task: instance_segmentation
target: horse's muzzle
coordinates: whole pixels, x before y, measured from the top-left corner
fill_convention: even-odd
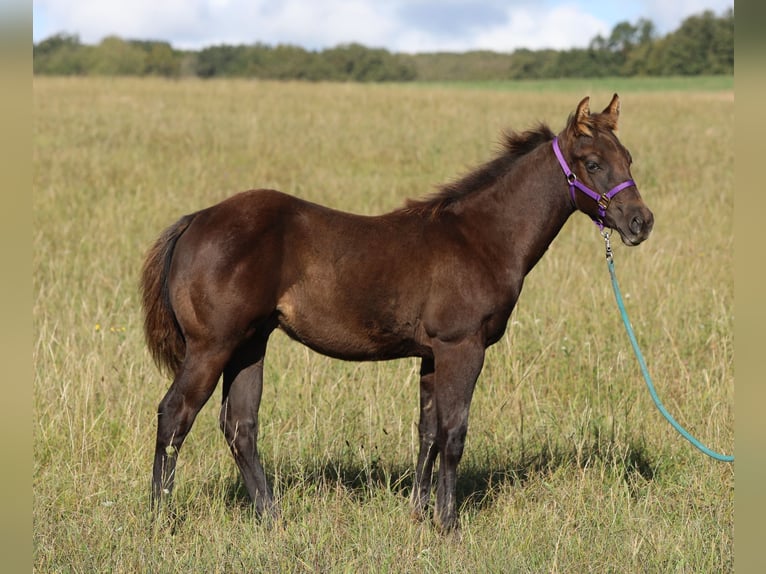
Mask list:
[[[619,224],[615,226],[624,244],[630,246],[635,246],[641,243],[648,238],[652,230],[654,222],[654,218],[653,214],[648,208],[641,206],[631,210],[625,219],[625,223],[621,225]]]

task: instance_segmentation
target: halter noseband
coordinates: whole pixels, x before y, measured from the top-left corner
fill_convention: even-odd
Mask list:
[[[552,147],[558,161],[565,175],[569,185],[571,197],[576,207],[575,196],[575,187],[597,202],[599,218],[592,217],[594,223],[603,229],[603,220],[605,216],[607,208],[612,198],[618,193],[628,187],[636,186],[634,180],[629,179],[617,185],[603,194],[599,194],[579,181],[575,173],[569,167],[565,160],[558,144],[558,137],[554,137]]]

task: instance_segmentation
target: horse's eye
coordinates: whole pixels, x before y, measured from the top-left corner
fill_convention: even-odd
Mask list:
[[[586,164],[586,169],[591,173],[593,173],[601,169],[598,163],[597,163],[593,161],[587,161]]]

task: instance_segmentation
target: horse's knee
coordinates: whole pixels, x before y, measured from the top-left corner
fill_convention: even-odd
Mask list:
[[[238,451],[242,451],[247,446],[255,443],[257,436],[257,429],[258,423],[257,418],[249,417],[239,417],[235,416],[223,406],[219,418],[219,425],[230,447]]]
[[[433,425],[422,423],[420,423],[418,428],[419,432],[419,437],[421,442],[425,442],[431,444],[437,442],[437,434],[436,429],[433,428]]]
[[[456,463],[460,461],[464,450],[465,440],[467,433],[467,424],[461,424],[454,428],[447,430],[443,435],[443,444],[440,449],[444,458]]]
[[[176,441],[181,434],[185,435],[183,420],[183,410],[177,396],[170,391],[162,400],[159,404],[157,410],[157,443],[167,446]]]

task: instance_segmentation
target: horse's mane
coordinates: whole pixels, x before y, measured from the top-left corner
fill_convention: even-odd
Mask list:
[[[507,172],[516,161],[542,144],[553,140],[555,135],[547,125],[539,124],[536,128],[522,132],[507,131],[503,133],[500,151],[495,158],[481,165],[459,179],[439,186],[437,192],[421,200],[408,200],[402,211],[434,216],[442,212],[460,199],[472,193],[488,188]]]

